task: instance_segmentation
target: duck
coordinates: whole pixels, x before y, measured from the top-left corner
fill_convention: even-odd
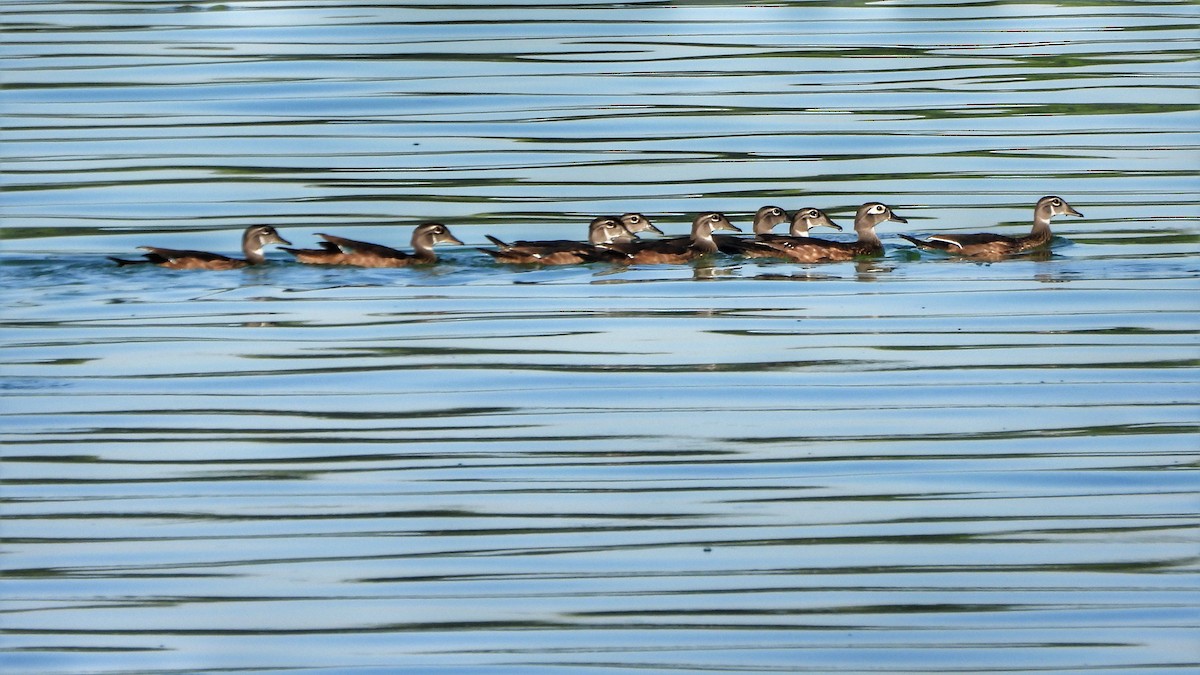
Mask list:
[[[132,260],[113,257],[108,257],[119,266],[151,264],[170,269],[187,270],[199,269],[216,270],[229,270],[265,263],[263,250],[268,243],[291,245],[270,225],[252,225],[244,231],[242,239],[242,248],[245,259],[240,259],[209,252],[171,249],[148,246],[137,247],[146,252],[141,259]]]
[[[316,235],[325,240],[319,243],[320,249],[301,249],[283,248],[300,263],[319,265],[340,265],[373,268],[391,268],[422,264],[432,264],[438,259],[432,247],[442,243],[461,245],[461,241],[454,236],[446,225],[436,222],[427,222],[417,226],[412,233],[411,244],[414,250],[412,254],[382,245],[358,241],[322,233]]]
[[[602,216],[593,219],[588,226],[588,242],[564,240],[520,241],[508,243],[490,235],[485,235],[498,249],[477,249],[495,258],[497,262],[513,264],[563,265],[610,261],[619,257],[618,253],[600,246],[612,242],[632,241],[636,237],[624,224],[623,217]],[[639,214],[626,214],[630,216],[639,216],[640,222],[634,223],[646,229],[658,230],[652,225],[647,226],[649,220]]]
[[[728,235],[717,235],[713,237],[720,251],[726,254],[756,257],[759,252],[758,240],[765,236],[770,235],[775,226],[788,220],[788,213],[780,207],[770,205],[759,208],[752,219],[752,231],[755,236],[751,238]]]
[[[777,235],[768,231],[757,234],[756,239],[748,241],[741,254],[747,257],[787,257],[780,250],[806,243],[810,238],[809,233],[812,227],[828,227],[841,232],[842,227],[832,221],[826,213],[817,208],[805,207],[795,212],[792,217],[788,235]]]
[[[698,215],[693,220],[690,237],[626,242],[612,242],[603,246],[622,254],[615,262],[626,264],[660,264],[683,263],[715,253],[719,250],[713,235],[714,230],[742,231],[731,223],[725,215],[717,212],[706,212]]]
[[[1084,216],[1060,197],[1051,195],[1040,198],[1034,208],[1034,220],[1030,233],[1024,236],[1012,237],[990,233],[960,234],[942,234],[930,236],[924,240],[904,234],[898,235],[923,250],[943,251],[950,254],[973,258],[995,260],[1046,246],[1052,238],[1050,221],[1056,215]]]
[[[883,252],[883,246],[875,231],[876,226],[887,221],[907,223],[906,219],[893,212],[892,208],[880,202],[868,202],[859,207],[856,213],[854,227],[858,239],[853,242],[841,242],[809,237],[779,238],[772,247],[778,252],[778,257],[782,257],[798,262],[846,261],[861,257],[880,256]]]

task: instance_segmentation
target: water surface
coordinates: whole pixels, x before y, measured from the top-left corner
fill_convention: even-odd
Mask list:
[[[4,4],[2,316],[3,669],[26,673],[363,672],[1189,672],[1197,667],[1197,300],[1200,155],[1196,4],[1161,3],[547,3],[525,4],[14,2]],[[591,215],[641,210],[671,235],[684,233],[693,213],[716,208],[744,227],[758,206],[822,207],[844,226],[864,200],[885,200],[911,222],[879,227],[888,251],[880,260],[816,265],[718,258],[690,265],[505,269],[475,250],[486,238],[580,238]],[[233,252],[246,225],[267,221],[302,247],[320,230],[404,247],[412,224],[444,220],[467,245],[446,248],[437,267],[391,270],[325,269],[298,265],[272,250],[270,266],[227,273],[116,267],[104,258],[145,244]],[[1087,217],[1057,220],[1050,255],[986,264],[915,253],[896,232],[1024,231],[1039,196],[1059,193]]]

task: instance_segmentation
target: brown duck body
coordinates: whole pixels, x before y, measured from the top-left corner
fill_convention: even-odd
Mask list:
[[[323,239],[319,249],[283,249],[293,254],[298,262],[319,265],[337,265],[376,268],[392,268],[435,263],[437,258],[432,246],[441,243],[463,244],[449,232],[449,228],[439,223],[426,223],[415,228],[411,240],[414,250],[412,254],[382,245],[359,241],[322,233],[316,234]]]
[[[857,234],[857,240],[853,242],[842,242],[809,237],[771,237],[761,240],[762,244],[776,251],[778,256],[792,261],[809,263],[816,262],[848,261],[863,257],[872,257],[882,255],[885,250],[874,230],[878,224],[887,221],[908,222],[903,218],[892,212],[889,206],[876,202],[870,202],[861,206],[856,213],[854,228]]]
[[[205,269],[210,270],[228,270],[246,267],[253,263],[245,259],[239,259],[208,252],[171,249],[145,246],[139,248],[146,251],[146,262],[170,269],[187,270]],[[113,259],[120,265],[136,264],[143,262]]]
[[[489,236],[489,240],[502,248],[498,250],[486,249],[479,249],[489,254],[498,262],[514,264],[563,265],[581,264],[611,260],[615,257],[610,252],[585,242],[557,241],[548,241],[530,242],[520,241],[509,244]]]
[[[562,240],[519,241],[508,243],[490,235],[485,235],[498,249],[477,249],[491,256],[498,262],[512,264],[565,265],[616,261],[621,255],[612,250],[601,246],[610,242],[632,240],[633,235],[620,218],[610,217],[597,217],[589,225],[588,242]],[[650,222],[638,214],[625,214],[629,216],[638,215],[645,230],[654,226],[644,227]]]
[[[264,263],[263,247],[269,243],[291,244],[287,240],[283,239],[273,227],[264,225],[256,225],[247,228],[243,234],[242,247],[245,258],[241,259],[203,251],[172,249],[158,247],[144,246],[138,248],[145,251],[143,259],[131,260],[112,257],[108,258],[121,266],[144,264],[151,264],[171,269],[186,270],[231,270]]]
[[[1034,235],[1019,237],[1011,237],[989,233],[980,233],[965,235],[953,235],[953,241],[949,240],[949,235],[940,235],[924,241],[904,234],[898,236],[926,250],[938,250],[960,256],[984,259],[999,259],[1042,247],[1050,242],[1051,238],[1048,233],[1044,236]]]
[[[924,240],[904,234],[898,235],[925,250],[943,251],[950,254],[982,260],[997,260],[1041,248],[1049,244],[1052,238],[1050,219],[1057,215],[1083,216],[1058,196],[1046,196],[1039,200],[1035,207],[1034,222],[1029,235],[1012,237],[991,233],[961,234],[942,234],[930,236]]]
[[[722,214],[714,212],[707,212],[699,215],[694,219],[690,237],[630,242],[615,242],[605,246],[621,254],[620,262],[626,264],[670,264],[685,263],[698,258],[715,253],[719,250],[712,234],[714,230],[740,231]]]
[[[882,243],[876,242],[842,242],[813,238],[790,238],[790,241],[770,243],[769,248],[776,252],[776,256],[799,262],[825,262],[853,260],[857,258],[877,256],[883,253]],[[810,239],[806,243],[803,239]]]

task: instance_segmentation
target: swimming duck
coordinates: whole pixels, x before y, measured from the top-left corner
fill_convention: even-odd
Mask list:
[[[629,232],[636,236],[643,232],[649,231],[659,235],[665,234],[657,227],[644,215],[640,213],[627,213],[620,216],[619,219]]]
[[[611,261],[620,256],[613,251],[599,246],[610,242],[631,241],[635,236],[623,223],[621,218],[605,216],[593,219],[589,225],[587,242],[565,240],[519,241],[508,243],[490,235],[485,235],[499,250],[478,248],[498,262],[516,264],[559,265]],[[639,214],[626,214],[639,216],[640,224],[645,229],[655,228],[645,226],[649,221]]]
[[[693,221],[690,238],[684,239],[680,238],[623,242],[613,242],[604,246],[623,255],[616,261],[627,264],[652,264],[683,263],[718,251],[718,246],[713,237],[713,230],[742,231],[729,222],[724,214],[713,212],[708,212],[697,215]]]
[[[875,226],[886,221],[907,222],[907,220],[894,213],[887,205],[877,202],[869,202],[859,207],[856,214],[854,227],[858,239],[854,242],[841,242],[809,237],[779,238],[773,242],[764,241],[778,252],[777,256],[800,262],[844,261],[866,256],[877,256],[883,254],[883,246],[875,232]]]
[[[290,245],[290,242],[280,236],[273,226],[266,225],[255,225],[247,228],[243,235],[241,246],[246,259],[239,259],[213,253],[189,250],[180,250],[146,246],[138,247],[146,252],[143,259],[130,260],[113,257],[108,258],[121,266],[143,264],[152,264],[171,269],[189,269],[230,270],[263,263],[265,259],[262,248],[271,243]]]
[[[414,250],[412,254],[382,245],[358,241],[321,233],[316,234],[326,241],[319,243],[321,249],[283,249],[295,256],[297,262],[320,265],[343,265],[376,268],[390,268],[433,263],[437,259],[432,247],[439,243],[462,244],[444,224],[433,222],[419,224],[414,230],[410,242]]]
[[[810,240],[809,233],[812,227],[827,227],[840,231],[844,228],[836,224],[821,210],[816,208],[807,207],[797,211],[792,218],[788,235],[779,235],[768,232],[759,233],[755,240],[749,241],[741,255],[749,257],[787,257],[780,249],[796,246]]]
[[[771,230],[777,225],[788,220],[788,213],[783,209],[776,206],[763,206],[757,210],[752,222],[752,230],[755,236],[751,238],[728,235],[717,235],[713,237],[721,253],[757,257],[760,248],[757,243],[760,238],[771,234]]]
[[[931,236],[924,240],[904,234],[898,235],[922,249],[944,251],[951,254],[982,259],[998,259],[1047,245],[1051,241],[1050,219],[1057,215],[1083,216],[1061,198],[1056,196],[1046,196],[1037,201],[1032,229],[1027,236],[1011,237],[990,233],[964,234],[942,234]]]

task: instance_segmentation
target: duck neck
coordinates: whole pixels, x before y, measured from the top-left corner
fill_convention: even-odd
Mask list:
[[[857,240],[857,244],[863,247],[874,248],[882,248],[882,243],[875,231],[874,225],[868,224],[856,225]]]
[[[1039,242],[1049,241],[1052,235],[1050,225],[1050,218],[1038,211],[1035,214],[1034,222],[1028,239],[1032,241]]]
[[[243,252],[247,263],[253,265],[261,264],[265,262],[265,258],[262,246],[256,246],[254,241],[246,240],[243,244]]]
[[[754,235],[762,235],[771,233],[777,223],[765,218],[756,218],[753,223],[752,228]]]
[[[413,258],[426,262],[432,262],[436,260],[436,255],[431,244],[423,239],[414,238],[412,244],[414,251]]]
[[[695,228],[692,233],[692,247],[704,253],[714,253],[719,249],[715,241],[714,241],[711,228],[702,225]]]

